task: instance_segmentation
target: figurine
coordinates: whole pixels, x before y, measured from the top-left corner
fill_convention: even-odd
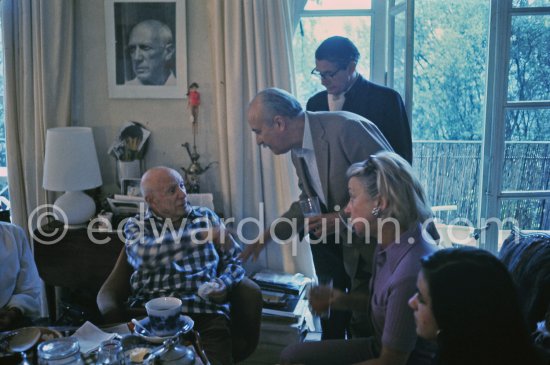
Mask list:
[[[186,185],[187,193],[200,193],[200,189],[199,176],[208,170],[212,164],[217,163],[216,161],[209,163],[204,169],[201,165],[199,161],[200,156],[197,152],[196,144],[193,147],[193,152],[191,152],[190,146],[188,142],[181,145],[186,149],[188,154],[191,161],[189,168],[181,167],[185,174]]]
[[[199,108],[201,102],[200,98],[200,94],[198,91],[199,85],[194,82],[189,86],[187,95],[188,97],[188,107],[191,112],[191,121],[193,125],[193,132],[196,133],[197,131],[198,123],[197,125]]]

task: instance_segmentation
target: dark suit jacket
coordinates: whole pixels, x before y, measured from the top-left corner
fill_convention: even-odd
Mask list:
[[[334,212],[336,207],[343,211],[349,200],[346,172],[349,166],[354,163],[366,160],[369,156],[383,150],[393,151],[391,147],[378,128],[372,123],[356,114],[345,112],[307,112],[321,184],[326,201],[326,212]],[[284,218],[297,220],[299,231],[302,231],[304,219],[298,201],[294,201],[283,215]],[[304,182],[307,178],[303,173],[295,154],[291,152],[292,161],[296,169],[301,191],[300,199],[307,197],[304,187]],[[289,225],[277,225],[275,232],[278,238],[289,238],[292,233]]]
[[[355,113],[360,115],[374,123],[380,130],[394,150],[411,164],[412,162],[412,144],[411,131],[403,102],[400,95],[394,90],[368,81],[359,75],[357,80],[351,88],[345,95],[345,102],[343,106],[343,110]],[[316,94],[308,100],[306,107],[307,111],[327,111],[329,110],[326,90]]]

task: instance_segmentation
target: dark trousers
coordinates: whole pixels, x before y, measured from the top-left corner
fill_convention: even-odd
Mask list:
[[[198,331],[203,349],[208,359],[212,365],[233,365],[232,350],[232,346],[231,333],[229,325],[229,321],[225,316],[217,314],[187,314],[194,320],[194,329]]]
[[[349,291],[350,287],[350,279],[345,270],[344,266],[342,249],[341,245],[334,244],[329,235],[326,243],[311,244],[312,255],[317,276],[320,280],[327,279],[333,279],[333,287],[345,292]],[[337,311],[331,310],[329,318],[321,319],[322,335],[322,340],[333,339],[344,339],[348,330],[349,323],[351,316],[351,312],[343,311]]]

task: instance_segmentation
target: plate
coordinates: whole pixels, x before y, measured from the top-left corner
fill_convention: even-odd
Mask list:
[[[185,333],[193,328],[194,324],[193,320],[189,317],[181,314],[178,320],[178,325],[180,330],[175,332],[171,335],[167,336],[147,336],[145,331],[138,327],[134,327],[134,333],[139,336],[152,343],[162,343],[163,341],[172,337],[178,332],[183,330]],[[153,332],[152,331],[149,318],[146,317],[138,322],[149,332]]]
[[[15,330],[15,332],[20,332],[22,333],[29,329],[34,328],[38,329],[40,332],[38,339],[34,342],[33,346],[34,346],[45,341],[46,341],[57,338],[61,338],[62,334],[56,330],[45,327],[26,327]],[[16,334],[15,336],[11,338],[8,342],[11,346],[11,340],[12,340],[18,336]]]
[[[33,347],[34,348],[40,343],[51,339],[58,338],[62,337],[62,334],[56,330],[45,327],[37,327],[40,331],[40,336],[34,344]],[[0,351],[0,364],[5,364],[7,365],[12,364],[16,365],[21,363],[22,359],[20,355],[8,352],[4,353]],[[6,334],[13,332],[17,332],[22,330],[24,328],[5,333]],[[7,343],[8,347],[10,341],[8,338]]]

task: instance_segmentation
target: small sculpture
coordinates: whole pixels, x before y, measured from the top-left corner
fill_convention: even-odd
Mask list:
[[[199,160],[200,156],[197,151],[196,138],[198,131],[198,117],[199,107],[201,102],[200,98],[200,94],[198,91],[199,86],[195,81],[189,85],[187,96],[188,96],[188,107],[191,113],[190,119],[193,127],[193,152],[191,152],[190,145],[188,142],[181,145],[186,148],[186,149],[190,159],[191,163],[188,168],[181,167],[181,168],[185,174],[186,188],[189,193],[199,193],[200,189],[199,176],[203,173],[208,170],[210,166],[217,162],[211,162],[204,168],[200,165]]]
[[[199,176],[208,170],[212,164],[216,163],[216,161],[210,163],[204,168],[200,165],[199,160],[200,156],[197,152],[196,144],[193,147],[193,151],[192,153],[188,141],[181,145],[185,147],[191,160],[191,163],[188,168],[181,167],[185,174],[185,178],[187,186],[186,188],[189,193],[199,193],[200,189]]]

